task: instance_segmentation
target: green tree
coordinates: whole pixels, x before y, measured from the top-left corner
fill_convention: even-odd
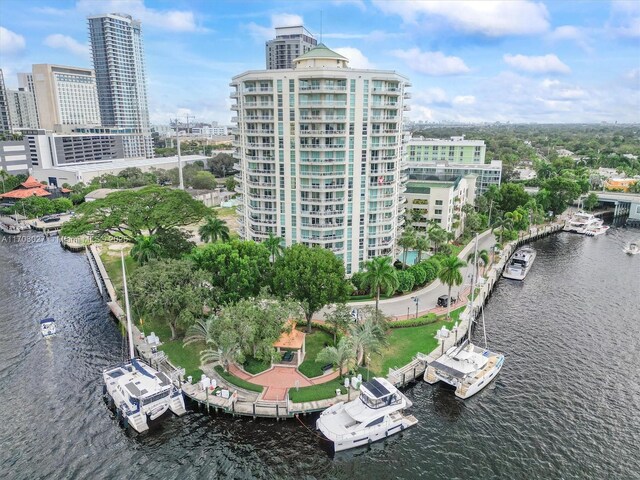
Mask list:
[[[55,213],[64,213],[70,211],[73,207],[73,203],[70,199],[61,197],[56,199],[52,200],[53,206]]]
[[[229,233],[229,229],[225,222],[222,220],[213,216],[207,216],[204,224],[200,226],[198,231],[201,241],[206,242],[215,242],[219,239],[224,242],[228,241],[230,237]]]
[[[363,321],[352,325],[350,335],[350,340],[356,356],[356,363],[359,367],[364,361],[366,367],[368,354],[380,354],[383,348],[387,343],[385,330],[382,324],[373,319],[381,316],[379,314],[366,317]]]
[[[142,236],[137,237],[133,247],[129,255],[136,260],[139,265],[143,265],[147,263],[151,260],[160,257],[162,249],[158,243],[155,235],[149,236]]]
[[[417,263],[421,262],[422,257],[422,253],[428,251],[429,249],[430,244],[429,240],[427,236],[418,236],[415,243],[415,247],[417,251]]]
[[[202,189],[211,190],[215,189],[217,185],[215,177],[212,173],[205,171],[199,171],[194,174],[192,178],[189,186],[190,186],[196,189]]]
[[[175,227],[167,230],[159,230],[155,236],[156,242],[160,248],[160,257],[165,258],[173,258],[178,259],[191,252],[195,247],[195,243],[190,240],[190,235]]]
[[[211,243],[195,248],[189,256],[199,269],[204,271],[213,296],[219,304],[224,304],[236,302],[243,298],[256,297],[260,292],[262,288],[268,285],[270,278],[268,273],[271,271],[269,259],[269,253],[263,245],[249,241],[233,240],[226,243]]]
[[[204,348],[200,352],[200,358],[203,365],[208,363],[215,362],[220,363],[225,371],[228,371],[229,365],[234,362],[243,360],[238,332],[232,328],[233,326],[226,317],[222,319],[213,315],[207,320],[198,320],[188,328],[184,341],[184,345],[197,344],[204,344]]]
[[[477,256],[474,250],[467,256],[467,263],[471,263],[474,268],[474,272],[475,284],[477,284],[479,274],[479,270],[480,266],[484,267],[489,264],[489,253],[486,249],[482,249],[477,251]]]
[[[416,242],[416,237],[415,232],[411,229],[407,229],[401,235],[397,242],[399,246],[403,249],[403,262],[406,266],[407,254],[409,249],[414,247]]]
[[[461,273],[461,269],[466,266],[466,263],[455,256],[451,255],[443,259],[441,263],[441,268],[439,272],[438,277],[442,283],[448,286],[448,296],[451,297],[452,286],[455,285],[460,286],[463,282],[463,277]],[[451,303],[450,301],[447,310],[447,322],[450,318]]]
[[[269,237],[263,241],[263,245],[266,247],[270,254],[270,259],[272,263],[275,262],[277,258],[279,258],[284,250],[281,238],[273,235],[273,233],[269,233]]]
[[[114,235],[134,244],[136,237],[145,234],[154,235],[160,230],[167,230],[171,228],[195,223],[204,217],[210,210],[202,203],[194,199],[185,191],[154,186],[148,186],[138,190],[127,190],[110,193],[106,198],[81,204],[76,210],[77,216],[63,226],[61,235],[68,236],[76,236],[93,231],[98,234]]]
[[[394,268],[390,257],[376,257],[363,264],[364,269],[363,286],[368,287],[372,295],[375,295],[376,300],[375,309],[379,311],[379,302],[381,293],[383,290],[387,296],[392,295],[394,291],[398,288],[399,282],[396,271]]]
[[[407,272],[410,272],[414,279],[415,286],[421,286],[425,284],[427,276],[425,269],[419,264],[415,264],[408,269]]]
[[[225,189],[230,192],[234,192],[237,185],[237,184],[236,180],[232,177],[228,177],[225,181]]]
[[[42,197],[33,196],[22,199],[15,203],[12,209],[20,213],[24,212],[28,218],[34,218],[56,213],[55,204],[49,199]]]
[[[408,270],[402,270],[396,272],[398,280],[398,291],[405,293],[409,292],[413,289],[415,282],[415,278],[412,273]]]
[[[586,210],[591,211],[599,204],[599,198],[597,194],[592,192],[584,199],[583,205]]]
[[[353,323],[353,318],[351,315],[351,308],[345,304],[338,304],[325,316],[325,322],[331,326],[333,331],[333,344],[336,345],[338,331],[346,331],[351,323]]]
[[[289,297],[300,303],[304,312],[307,323],[307,331],[311,332],[311,322],[313,314],[328,304],[344,302],[351,291],[349,282],[345,280],[344,263],[330,251],[319,247],[309,248],[299,243],[285,250],[284,255],[275,262],[273,285],[273,291],[285,298]]]
[[[169,259],[161,262],[152,261],[134,271],[131,276],[131,292],[134,308],[138,311],[150,316],[158,321],[166,323],[171,328],[171,340],[175,340],[178,335],[178,328],[190,326],[203,317],[203,308],[206,303],[208,293],[204,287],[204,278],[194,267],[190,261]]]
[[[337,346],[330,346],[326,347],[317,354],[316,362],[325,363],[331,363],[337,366],[339,371],[339,375],[342,376],[345,367],[348,367],[349,363],[354,360],[354,350],[351,341],[348,337],[344,337],[338,342]]]
[[[434,254],[437,254],[440,246],[446,243],[448,237],[447,235],[447,231],[443,229],[437,224],[433,224],[429,229],[429,239],[434,246]]]
[[[500,200],[499,209],[504,212],[513,211],[519,206],[525,205],[528,201],[530,197],[525,191],[523,186],[519,184],[509,183],[503,183],[500,188],[501,202]]]

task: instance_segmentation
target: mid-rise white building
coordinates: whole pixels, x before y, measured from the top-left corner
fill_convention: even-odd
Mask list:
[[[392,71],[351,69],[347,59],[321,44],[294,60],[294,69],[249,71],[235,77],[232,81],[236,128],[232,130],[240,174],[236,177],[242,205],[239,209],[240,235],[247,239],[262,241],[271,234],[281,237],[286,245],[298,243],[330,249],[343,260],[348,274],[358,271],[363,261],[378,256],[392,254],[403,212],[403,113],[409,85],[408,79]]]
[[[0,134],[8,134],[11,129],[11,124],[9,116],[8,101],[7,96],[2,69],[0,69]]]
[[[22,88],[16,90],[6,89],[8,112],[12,130],[23,129],[38,128],[38,117],[36,109],[36,104],[34,94]]]
[[[102,126],[126,129],[131,135],[124,141],[125,157],[153,157],[153,147],[149,119],[141,23],[126,14],[105,14],[88,17],[91,48],[97,88]]]
[[[40,127],[49,130],[56,130],[63,126],[91,126],[100,125],[100,113],[97,94],[95,74],[92,69],[46,64],[33,64],[32,69],[32,82],[35,93],[40,123]]]

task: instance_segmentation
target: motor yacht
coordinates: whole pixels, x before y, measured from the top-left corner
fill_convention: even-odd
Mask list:
[[[377,377],[360,385],[360,394],[358,398],[350,402],[340,402],[323,411],[316,423],[316,427],[333,443],[335,452],[346,450],[378,441],[400,432],[414,425],[419,421],[413,416],[404,414],[403,410],[413,405],[403,394],[386,379]]]
[[[517,250],[511,258],[510,262],[503,273],[504,278],[516,280],[524,280],[531,268],[536,256],[536,251],[528,245]]]
[[[125,426],[130,426],[136,431],[141,433],[149,429],[149,422],[158,418],[168,410],[179,416],[186,413],[184,401],[181,389],[175,386],[169,377],[164,373],[151,367],[141,360],[135,357],[124,258],[121,251],[124,290],[129,348],[129,360],[121,364],[103,371],[103,378],[104,382],[103,393],[111,406],[115,408],[117,417],[122,420]]]
[[[581,234],[588,234],[588,232],[594,231],[603,225],[603,221],[595,216],[585,212],[580,211],[573,214],[565,223],[563,230],[569,232],[573,232]]]
[[[11,235],[15,235],[19,234],[21,230],[20,229],[17,225],[3,222],[0,222],[0,229],[3,233]]]

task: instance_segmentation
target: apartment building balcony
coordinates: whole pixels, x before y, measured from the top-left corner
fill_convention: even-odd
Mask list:
[[[246,155],[244,158],[251,161],[268,162],[268,163],[275,162],[275,157],[265,157],[254,155]],[[240,158],[241,157],[237,157],[233,156],[236,158]]]
[[[327,199],[327,198],[306,197],[302,197],[300,200],[302,204],[308,203],[315,204],[344,204],[346,200],[344,197],[332,198]]]
[[[231,122],[234,123],[238,123],[238,116],[232,116],[231,118]]]
[[[310,190],[308,189],[317,190],[341,190],[346,188],[346,184],[313,184],[309,185],[300,185],[300,189],[303,190]]]
[[[273,129],[248,129],[245,131],[247,135],[274,135],[274,132],[275,133]]]
[[[387,213],[392,212],[396,210],[396,206],[392,204],[390,205],[378,205],[374,207],[371,207],[367,210],[371,213]]]
[[[377,87],[371,89],[371,93],[376,94],[399,94],[400,89],[398,88],[400,87]]]
[[[308,215],[316,217],[330,217],[343,216],[346,211],[343,210],[324,209],[326,210],[310,210],[301,212],[302,215]]]
[[[386,143],[381,143],[371,144],[370,147],[372,150],[377,149],[395,148],[399,145],[398,142],[388,142]]]
[[[277,184],[273,182],[266,182],[247,179],[242,181],[245,183],[250,186],[261,188],[266,188],[273,189],[277,188]]]
[[[276,219],[270,219],[258,218],[251,216],[250,216],[248,221],[252,224],[265,225],[269,226],[278,224]]]
[[[246,168],[246,172],[249,174],[270,175],[276,175],[277,173],[275,169],[266,169],[254,168],[250,166]]]
[[[411,92],[404,92],[403,97],[405,99],[411,99],[412,97],[412,96]]]
[[[245,192],[244,191],[242,184],[237,184],[234,189],[235,191],[236,192],[241,194]]]
[[[318,121],[325,122],[335,122],[346,121],[346,115],[304,115],[299,117],[301,121],[307,121],[314,122]]]
[[[274,116],[270,115],[247,115],[243,117],[246,120],[256,120],[270,122],[274,120]]]
[[[377,179],[375,182],[370,182],[368,186],[370,187],[368,188],[388,188],[396,184],[395,180],[379,182]]]
[[[313,165],[322,164],[329,164],[333,165],[346,163],[346,159],[344,158],[301,158],[299,161],[300,164],[315,164]]]
[[[235,104],[231,105],[231,110],[233,110],[237,111],[241,108],[240,107],[238,104]]]
[[[299,174],[302,177],[307,177],[311,178],[318,177],[337,177],[341,178],[345,176],[346,172],[342,171],[342,172],[338,171],[318,172],[300,171]]]
[[[310,229],[329,229],[344,228],[345,224],[344,223],[338,224],[329,223],[319,224],[306,224],[302,223],[301,228]]]
[[[403,106],[403,110],[406,111],[410,111],[411,109],[410,105],[406,104]]]
[[[370,115],[370,120],[374,122],[395,121],[399,120],[397,115],[372,115],[371,117]]]
[[[275,107],[273,102],[259,102],[247,101],[243,103],[243,107],[248,108],[271,108]]]
[[[257,201],[264,200],[275,201],[277,196],[273,195],[267,195],[258,193],[254,193],[250,192],[247,194],[247,198],[251,200],[255,200]]]
[[[259,205],[255,205],[249,204],[248,209],[257,214],[264,213],[275,213],[277,212],[277,208],[273,207],[267,207]]]
[[[273,91],[273,87],[245,87],[243,90],[243,94],[272,94],[274,90]]]
[[[258,230],[255,229],[250,226],[247,231],[254,237],[252,239],[255,241],[260,241],[261,239],[265,239],[269,237],[270,233],[274,233],[275,232],[270,232]]]
[[[299,86],[298,89],[299,92],[327,92],[331,93],[336,92],[347,92],[347,86],[335,86],[325,85],[319,84],[321,85],[311,85]]]
[[[238,183],[242,183],[243,179],[241,172],[240,174],[238,174],[234,175],[234,181],[236,181]]]
[[[233,165],[233,169],[236,170],[241,170],[241,166],[240,163],[234,163]]]
[[[401,195],[400,197],[399,195],[398,202],[399,204],[403,204],[407,202],[407,197]]]
[[[407,210],[406,207],[402,206],[399,206],[398,209],[398,216],[402,216],[406,214]]]
[[[344,235],[340,234],[329,234],[331,235],[315,236],[302,236],[302,239],[306,241],[319,242],[325,242],[338,240],[342,240],[344,239]]]
[[[381,156],[373,157],[371,158],[371,162],[385,162],[394,161],[398,159],[398,156],[395,155],[391,156],[387,155],[385,156]]]
[[[300,100],[297,105],[301,108],[345,108],[347,105],[347,101],[331,100],[310,100],[304,101]]]
[[[371,193],[376,193],[376,195],[371,195],[369,198],[370,201],[374,201],[382,199],[388,199],[396,197],[394,192],[381,192],[377,190]],[[388,188],[390,187],[385,187]]]
[[[399,181],[402,183],[406,183],[409,179],[409,175],[405,173],[403,173],[400,177]]]
[[[346,148],[346,144],[300,144],[300,150],[307,150],[328,149],[344,149]]]
[[[276,144],[272,143],[246,143],[245,146],[246,148],[257,149],[274,149]]]
[[[302,136],[325,136],[342,135],[342,136],[346,135],[346,130],[300,130],[299,133]]]
[[[400,105],[396,102],[374,102],[369,105],[373,108],[381,109],[385,109],[390,108],[390,109],[398,107]]]
[[[230,98],[235,99],[239,97],[239,92],[237,91],[232,91],[230,94]]]

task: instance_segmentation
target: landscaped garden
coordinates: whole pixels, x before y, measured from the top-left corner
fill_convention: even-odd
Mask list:
[[[326,363],[316,361],[319,352],[325,347],[333,344],[333,338],[327,333],[318,329],[314,329],[311,333],[306,335],[306,352],[304,361],[297,369],[304,375],[310,378],[320,376],[325,372],[321,369]]]

